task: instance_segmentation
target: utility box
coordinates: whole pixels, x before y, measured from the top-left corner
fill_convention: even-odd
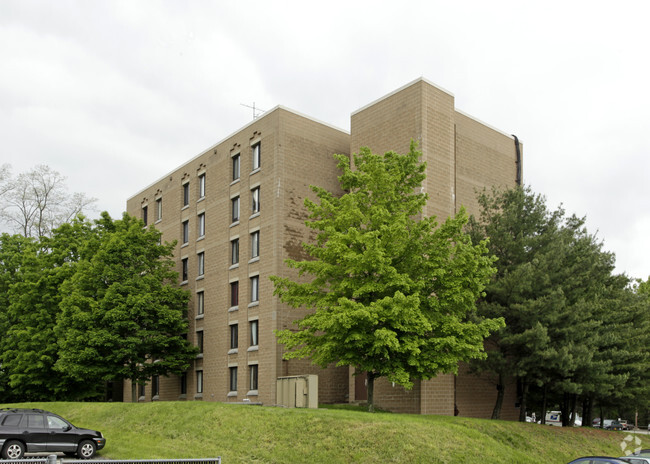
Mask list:
[[[276,404],[291,408],[318,408],[318,375],[300,375],[301,376],[278,377],[276,383]]]

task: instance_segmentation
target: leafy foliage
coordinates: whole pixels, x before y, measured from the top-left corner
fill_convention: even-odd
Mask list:
[[[459,361],[484,357],[483,339],[502,324],[501,320],[488,318],[475,322],[468,320],[477,300],[494,269],[484,241],[474,244],[462,230],[467,219],[464,210],[438,227],[434,217],[421,217],[428,195],[418,192],[425,177],[425,165],[419,162],[420,154],[412,142],[410,152],[406,156],[391,152],[377,156],[364,147],[354,158],[354,169],[346,155],[335,155],[342,173],[338,180],[346,193],[339,198],[322,188],[312,187],[319,201],[306,200],[305,205],[310,214],[306,225],[316,231],[316,241],[303,246],[312,259],[300,261],[288,260],[286,265],[313,279],[307,282],[274,276],[275,294],[292,307],[302,307],[311,311],[297,323],[298,330],[289,329],[278,332],[279,341],[287,347],[286,359],[308,357],[315,363],[323,367],[331,363],[354,366],[357,370],[369,373],[369,404],[372,409],[372,387],[374,378],[383,377],[409,388],[415,379],[428,379],[442,372],[456,372]]]

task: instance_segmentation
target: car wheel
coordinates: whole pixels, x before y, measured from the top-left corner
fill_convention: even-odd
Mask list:
[[[18,441],[13,440],[8,442],[7,442],[1,454],[4,459],[22,459],[25,451],[25,447],[22,443]]]
[[[77,456],[81,459],[91,459],[94,455],[96,450],[96,446],[94,442],[90,440],[84,440],[78,445]]]

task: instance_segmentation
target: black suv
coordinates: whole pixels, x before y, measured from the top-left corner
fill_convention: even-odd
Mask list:
[[[91,459],[97,450],[101,449],[105,446],[106,440],[100,432],[76,427],[58,415],[38,409],[14,409],[2,408],[0,412],[0,456],[5,459],[22,459],[25,452],[62,452],[69,456],[77,455],[80,459]]]

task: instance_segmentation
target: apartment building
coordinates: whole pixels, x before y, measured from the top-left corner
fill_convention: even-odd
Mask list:
[[[292,322],[302,316],[300,311],[289,307],[274,297],[269,275],[292,275],[283,261],[305,257],[301,244],[311,238],[304,222],[307,217],[303,199],[314,197],[308,186],[317,185],[339,193],[334,153],[349,154],[364,146],[381,153],[390,150],[407,152],[411,139],[417,140],[428,168],[424,187],[431,197],[424,213],[444,219],[464,205],[470,213],[478,211],[474,190],[494,185],[511,186],[521,181],[522,151],[518,139],[488,126],[455,108],[453,95],[421,78],[352,113],[350,133],[278,105],[127,200],[127,211],[159,229],[165,241],[177,240],[176,259],[182,287],[191,291],[188,339],[201,350],[187,375],[156,378],[137,393],[140,400],[200,400],[276,404],[276,378],[291,375],[318,374],[319,402],[326,403],[363,401],[366,397],[364,376],[347,367],[316,368],[307,360],[282,360],[283,346],[278,344],[273,331],[291,327]],[[375,399],[378,406],[401,412],[489,417],[497,392],[491,378],[471,375],[463,365],[457,375],[443,375],[416,384],[410,391],[381,380],[375,384]],[[509,387],[502,414],[506,417],[517,418],[514,389]],[[125,384],[125,398],[131,398],[131,385]]]

